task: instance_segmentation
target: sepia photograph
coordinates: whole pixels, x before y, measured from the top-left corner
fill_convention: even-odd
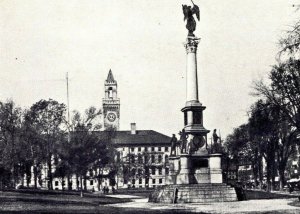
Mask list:
[[[127,213],[133,213],[270,214],[300,214],[300,0],[131,0],[0,0],[0,213]]]

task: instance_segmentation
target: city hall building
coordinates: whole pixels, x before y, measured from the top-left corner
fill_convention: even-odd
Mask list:
[[[119,131],[120,113],[120,100],[117,95],[117,82],[114,78],[111,69],[104,84],[105,90],[105,98],[103,98],[103,103],[104,129],[111,127],[115,128],[117,131],[112,141],[118,152],[117,159],[121,162],[120,170],[116,178],[118,188],[126,188],[130,187],[135,188],[147,187],[151,188],[157,186],[165,184],[165,175],[169,173],[169,168],[170,142],[171,138],[168,136],[152,130],[137,130],[135,123],[131,123],[129,131]]]

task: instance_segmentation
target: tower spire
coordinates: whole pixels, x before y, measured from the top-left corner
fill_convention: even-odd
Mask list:
[[[106,82],[111,83],[112,83],[116,82],[113,76],[113,74],[110,68],[106,81]]]

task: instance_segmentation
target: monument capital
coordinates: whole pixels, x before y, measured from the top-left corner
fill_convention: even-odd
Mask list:
[[[188,37],[186,43],[184,45],[186,49],[186,50],[187,55],[189,53],[195,53],[197,52],[197,48],[200,41],[200,38],[192,37]]]

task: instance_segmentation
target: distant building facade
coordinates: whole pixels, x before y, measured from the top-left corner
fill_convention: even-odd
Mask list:
[[[118,158],[120,166],[116,179],[119,188],[154,188],[158,186],[165,185],[165,176],[169,174],[169,170],[170,142],[171,138],[167,136],[152,130],[136,130],[136,125],[134,122],[131,126],[131,131],[118,131],[113,141],[116,146],[118,153]]]

